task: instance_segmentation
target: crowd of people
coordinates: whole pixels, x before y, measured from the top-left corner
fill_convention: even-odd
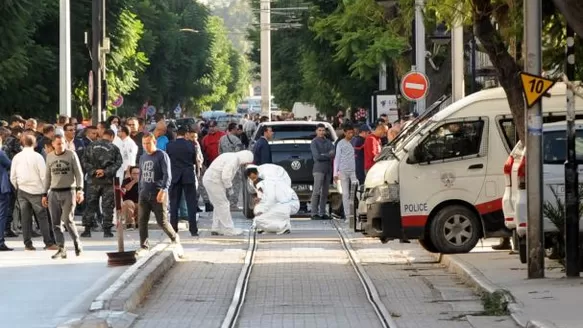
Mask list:
[[[0,129],[0,251],[10,251],[4,240],[22,235],[25,251],[36,251],[32,238],[41,236],[46,250],[57,250],[52,258],[67,258],[63,232],[69,232],[77,257],[83,252],[80,238],[90,238],[94,232],[102,232],[105,238],[114,237],[115,224],[125,224],[125,229],[139,229],[141,249],[149,249],[147,224],[153,212],[157,222],[173,242],[178,242],[178,221],[187,219],[190,236],[198,236],[197,213],[203,211],[198,202],[200,196],[204,204],[204,211],[213,212],[212,234],[235,235],[242,232],[234,228],[230,212],[241,209],[238,202],[242,186],[241,167],[251,164],[246,172],[258,192],[255,221],[259,230],[280,233],[290,233],[289,216],[297,211],[299,204],[284,169],[272,164],[268,141],[273,137],[273,131],[267,127],[251,152],[247,150],[249,142],[259,123],[267,121],[267,117],[245,115],[241,121],[229,123],[225,131],[220,131],[216,121],[203,120],[188,126],[167,125],[163,116],[156,115],[154,127],[148,128],[146,120],[138,117],[121,118],[114,115],[96,125],[83,126],[73,118],[60,116],[54,124],[14,115]],[[391,129],[386,118],[380,117],[373,132],[367,124],[355,126],[348,122],[337,122],[343,131],[335,146],[324,135],[325,131],[319,126],[312,144],[314,163],[314,193],[312,199],[312,219],[330,219],[325,210],[331,176],[346,191],[354,179],[362,183],[383,143],[390,141],[398,132],[398,121]],[[79,234],[74,222],[75,214],[82,216],[83,231]],[[349,209],[347,191],[343,200],[345,211]],[[268,218],[279,216],[279,223]],[[121,201],[116,201],[116,192],[121,195]],[[121,214],[116,223],[116,210]],[[284,188],[274,188],[283,182]]]

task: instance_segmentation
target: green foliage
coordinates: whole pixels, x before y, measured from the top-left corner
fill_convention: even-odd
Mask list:
[[[124,108],[119,109],[126,114],[135,114],[146,100],[158,107],[172,109],[179,103],[193,109],[209,109],[216,106],[233,108],[248,87],[248,64],[238,51],[234,51],[226,29],[220,19],[211,16],[208,6],[192,0],[107,0],[106,32],[111,42],[111,51],[106,58],[106,77],[108,84],[109,110],[113,110],[110,103],[121,94],[125,97]],[[0,94],[3,100],[0,104],[0,116],[5,117],[15,112],[28,116],[54,119],[58,112],[59,2],[46,0],[4,0],[0,5],[0,32]],[[71,0],[71,45],[73,93],[73,115],[81,114],[88,118],[90,109],[87,99],[87,76],[91,66],[90,50],[84,43],[84,33],[89,32],[90,42],[92,0]],[[182,28],[198,29],[198,33],[180,32]]]
[[[366,0],[356,1],[352,0],[342,3],[333,14],[315,20],[312,29],[317,35],[317,39],[330,41],[335,47],[336,52],[333,56],[334,59],[348,63],[353,76],[368,79],[378,74],[379,65],[383,62],[388,62],[402,53],[408,45],[407,39],[397,33],[387,21],[383,9],[373,0]]]

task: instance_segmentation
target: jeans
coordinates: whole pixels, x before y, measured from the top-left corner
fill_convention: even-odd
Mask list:
[[[149,218],[151,212],[154,212],[157,223],[173,242],[176,238],[176,233],[168,221],[168,203],[167,199],[160,203],[156,200],[157,194],[152,194],[148,195],[140,195],[138,203],[138,216],[139,224],[138,222],[140,242],[141,248],[149,249],[149,245],[148,238],[149,238],[148,227]]]
[[[51,236],[50,230],[53,228],[49,226],[48,216],[46,210],[42,205],[42,195],[34,195],[21,190],[20,189],[17,193],[18,202],[20,209],[22,224],[23,237],[25,246],[32,246],[33,213],[37,217],[43,239],[46,246],[51,246],[55,243]]]
[[[341,187],[342,191],[342,198],[345,218],[348,218],[351,213],[351,206],[350,197],[354,190],[351,190],[352,181],[357,181],[357,178],[355,172],[340,172],[339,177]]]
[[[313,174],[314,180],[313,191],[311,199],[311,203],[312,213],[313,216],[317,215],[322,216],[326,215],[326,207],[328,199],[330,182],[331,178],[331,174],[329,171],[328,173],[314,172]]]

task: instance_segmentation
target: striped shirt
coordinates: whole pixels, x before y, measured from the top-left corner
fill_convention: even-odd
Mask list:
[[[338,176],[340,172],[355,172],[355,154],[354,149],[351,143],[345,139],[343,139],[338,142],[334,162],[334,172],[333,176]]]

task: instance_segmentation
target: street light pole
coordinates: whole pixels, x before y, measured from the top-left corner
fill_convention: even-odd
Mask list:
[[[542,203],[542,105],[540,101],[527,110],[526,121],[526,149],[527,159],[526,163],[527,207],[527,238],[528,272],[528,279],[544,278],[544,261]],[[542,7],[541,0],[529,0],[524,2],[524,32],[526,44],[525,71],[533,75],[540,76],[542,63],[541,45],[542,23]]]
[[[71,108],[71,58],[70,18],[70,0],[60,0],[59,4],[60,8],[60,17],[59,24],[60,28],[59,43],[59,114],[70,117],[72,113]]]
[[[261,87],[261,112],[263,116],[267,116],[271,121],[271,21],[270,23],[271,7],[270,0],[261,0],[260,5],[260,53]]]
[[[565,225],[566,277],[580,277],[579,258],[579,196],[578,169],[575,143],[576,135],[576,129],[574,125],[576,117],[575,108],[575,99],[573,90],[568,88],[566,92],[567,108],[567,146],[567,159],[565,163]],[[568,80],[572,82],[575,78],[575,33],[571,27],[567,25],[567,43],[565,69]]]
[[[101,62],[101,31],[102,27],[101,20],[102,13],[101,8],[102,4],[102,0],[92,0],[92,61],[93,83],[93,93],[92,116],[93,125],[97,125],[100,120],[101,122],[102,96],[102,77],[100,60]]]
[[[453,102],[460,100],[464,97],[464,54],[463,27],[461,18],[456,18],[452,27],[451,36],[451,46],[452,68],[452,98]],[[457,8],[461,9],[461,5]]]
[[[415,0],[415,52],[416,56],[415,65],[416,71],[425,74],[426,72],[426,49],[425,36],[424,15],[423,17],[424,0]],[[425,98],[424,98],[417,101],[417,105],[416,112],[421,114],[425,111],[426,103]]]

